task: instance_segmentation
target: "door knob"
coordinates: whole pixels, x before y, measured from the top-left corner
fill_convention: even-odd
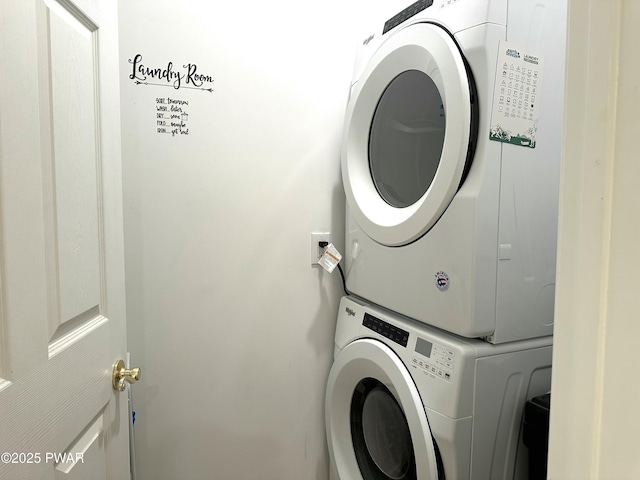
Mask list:
[[[132,384],[138,381],[140,378],[141,373],[140,368],[127,369],[123,360],[121,359],[114,363],[112,378],[112,385],[115,390],[120,391],[124,391],[125,389],[126,383]]]

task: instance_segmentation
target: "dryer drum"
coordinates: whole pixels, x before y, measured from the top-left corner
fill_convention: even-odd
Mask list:
[[[407,70],[393,79],[382,95],[374,113],[369,138],[369,159],[372,178],[378,192],[383,199],[392,206],[400,208],[409,206],[417,201],[426,193],[434,178],[439,165],[445,138],[445,113],[442,98],[433,80],[426,73],[416,70]]]
[[[473,76],[454,37],[440,26],[429,23],[420,23],[395,32],[375,53],[353,88],[346,115],[342,151],[342,174],[348,206],[359,225],[374,241],[385,246],[404,246],[416,241],[432,228],[447,208],[463,182],[474,153],[478,128],[478,105]]]

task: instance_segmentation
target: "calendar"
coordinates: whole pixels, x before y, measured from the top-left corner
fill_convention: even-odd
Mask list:
[[[495,79],[490,134],[490,140],[502,142],[524,147],[535,148],[538,123],[543,65],[542,57],[534,52],[528,51],[510,42],[500,41]]]

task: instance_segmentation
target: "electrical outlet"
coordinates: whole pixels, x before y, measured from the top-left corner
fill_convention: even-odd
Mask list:
[[[321,257],[324,252],[324,248],[319,247],[319,242],[326,242],[331,243],[331,234],[327,232],[325,233],[311,233],[310,250],[310,261],[312,266],[318,266],[318,261]]]

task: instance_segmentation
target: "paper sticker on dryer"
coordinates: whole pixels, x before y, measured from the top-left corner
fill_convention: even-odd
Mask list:
[[[498,59],[496,69],[492,110],[491,125],[489,137],[492,140],[524,147],[535,148],[538,123],[543,63],[541,56],[534,52],[528,51],[510,42],[500,41]]]
[[[449,277],[446,272],[442,271],[440,271],[435,274],[435,280],[436,286],[439,290],[445,292],[443,291],[449,290],[448,289],[450,285]]]

